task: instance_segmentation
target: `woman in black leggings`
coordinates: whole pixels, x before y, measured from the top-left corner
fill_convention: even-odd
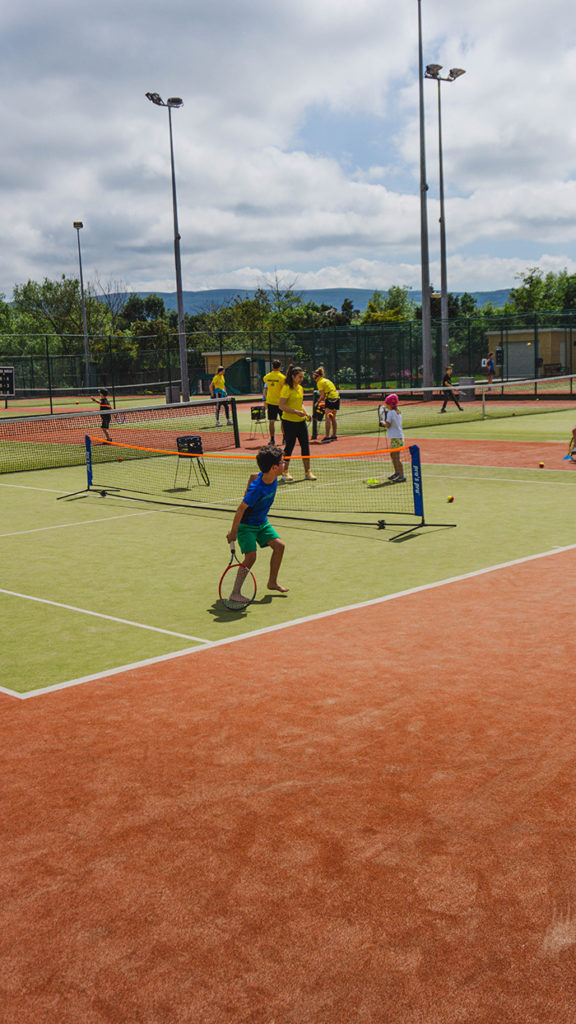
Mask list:
[[[289,471],[289,463],[296,441],[299,442],[302,455],[306,479],[314,481],[317,477],[310,471],[310,450],[307,423],[312,417],[303,409],[303,400],[304,394],[302,384],[305,372],[299,367],[295,367],[291,364],[288,368],[286,374],[286,380],[280,392],[279,405],[281,411],[285,445],[284,451],[285,457],[284,472],[282,478],[285,482],[292,482],[293,478]]]

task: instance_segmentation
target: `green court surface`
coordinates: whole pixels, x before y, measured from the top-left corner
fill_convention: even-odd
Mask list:
[[[86,473],[80,467],[0,475],[2,580],[0,590],[4,661],[3,692],[26,693],[153,658],[404,591],[575,543],[574,506],[576,471],[426,464],[425,443],[422,452],[426,527],[396,542],[391,528],[274,521],[287,546],[279,580],[291,589],[286,596],[266,591],[268,554],[260,551],[255,570],[259,588],[256,602],[241,614],[225,611],[217,600],[218,579],[228,560],[227,534],[232,516],[223,513],[156,506],[96,495],[58,502],[57,496],[83,488]],[[537,437],[558,416],[566,420],[553,426],[555,436],[566,437],[569,412],[540,417],[522,418],[523,438]],[[295,667],[305,673],[325,669],[321,619],[315,649],[294,652]],[[466,436],[478,436],[475,429],[490,426],[513,440],[511,420],[490,424],[466,424]],[[458,623],[438,623],[450,643],[458,645]],[[386,604],[382,604],[382,630],[386,631]],[[226,672],[226,646],[222,649],[222,672]],[[414,643],[418,643],[418,622],[414,622]],[[455,437],[453,430],[441,436]]]

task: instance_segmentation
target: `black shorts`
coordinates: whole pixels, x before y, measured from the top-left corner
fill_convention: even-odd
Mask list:
[[[338,410],[340,407],[340,398],[332,399],[326,397],[325,404],[325,409]]]
[[[102,429],[108,429],[110,425],[111,419],[111,414],[102,414],[101,417],[101,425]]]
[[[280,414],[279,406],[274,404],[269,403],[267,406],[267,417],[269,421],[275,421],[279,418]]]

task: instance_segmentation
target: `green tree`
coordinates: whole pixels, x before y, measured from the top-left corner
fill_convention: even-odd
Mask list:
[[[83,336],[83,322],[80,284],[78,280],[63,275],[59,281],[51,281],[45,278],[41,285],[30,280],[25,284],[14,287],[13,305],[15,313],[26,323],[29,333],[46,334],[54,334],[59,336],[61,351],[66,353],[77,351],[78,345],[77,338]],[[110,326],[109,314],[104,303],[100,302],[88,287],[85,291],[85,304],[88,335],[107,334]]]
[[[401,321],[413,319],[415,311],[414,303],[410,300],[408,287],[402,286],[392,286],[386,294],[381,291],[375,291],[368,303],[361,322],[366,324],[390,321]]]

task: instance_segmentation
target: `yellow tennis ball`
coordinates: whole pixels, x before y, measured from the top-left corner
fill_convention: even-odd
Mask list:
[[[454,501],[454,497],[453,495],[449,495],[446,500],[447,500],[448,503],[452,503]]]
[[[544,468],[544,463],[542,462],[539,463],[539,468]]]

